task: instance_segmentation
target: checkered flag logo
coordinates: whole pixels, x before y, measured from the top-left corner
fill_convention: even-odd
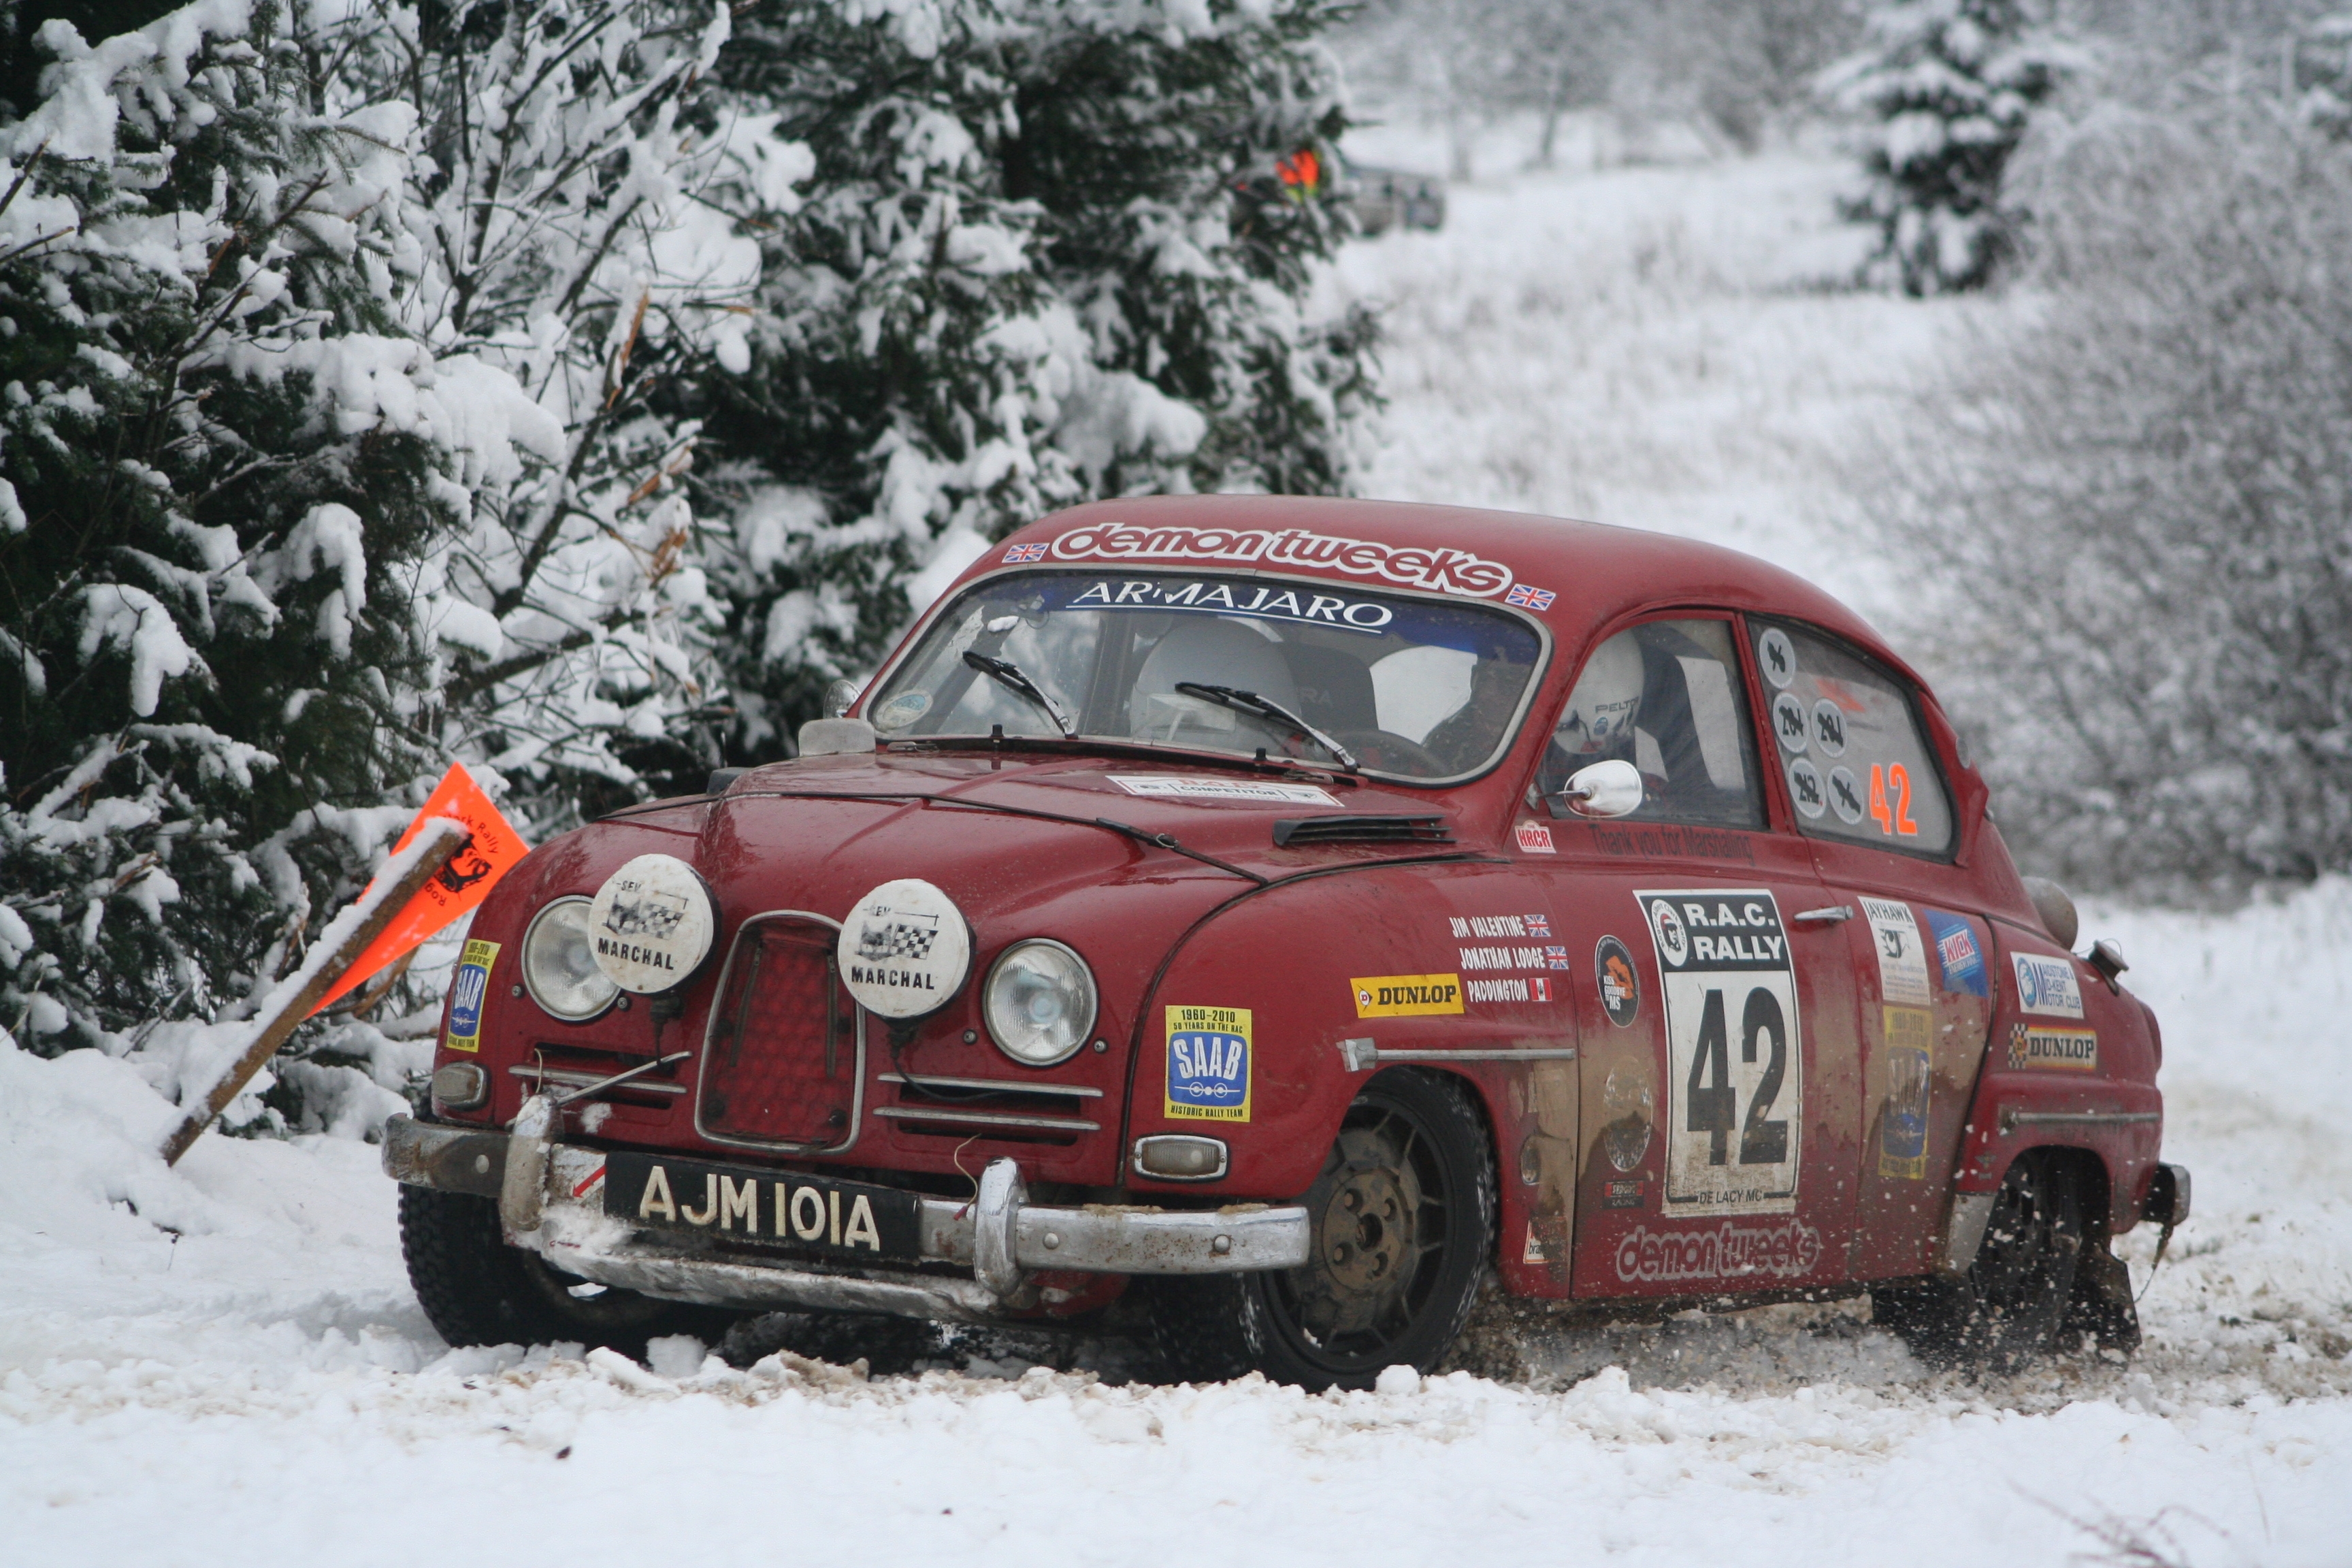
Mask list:
[[[902,921],[892,921],[879,923],[867,921],[861,930],[858,951],[860,958],[876,962],[898,959],[919,963],[927,959],[938,934],[936,927],[917,926]]]

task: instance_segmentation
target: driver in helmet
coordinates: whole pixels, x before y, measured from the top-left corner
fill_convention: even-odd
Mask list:
[[[1719,789],[1710,775],[1699,743],[1683,657],[1711,660],[1706,651],[1668,624],[1654,623],[1619,633],[1595,651],[1580,677],[1549,741],[1537,788],[1548,798],[1557,795],[1578,769],[1612,758],[1632,763],[1643,775],[1645,799],[1634,817],[1667,817],[1683,821],[1738,820],[1746,797],[1741,792]]]

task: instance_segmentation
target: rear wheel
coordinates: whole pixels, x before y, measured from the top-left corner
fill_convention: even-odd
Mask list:
[[[1309,1262],[1297,1268],[1261,1274],[1142,1279],[1158,1347],[1177,1377],[1219,1381],[1255,1370],[1276,1381],[1311,1388],[1369,1387],[1387,1365],[1432,1369],[1451,1346],[1469,1315],[1493,1244],[1496,1198],[1486,1127],[1463,1088],[1444,1075],[1407,1069],[1388,1072],[1366,1086],[1350,1107],[1321,1172],[1304,1200],[1313,1227]]]
[[[399,1209],[403,1251],[413,1286],[432,1326],[451,1346],[571,1342],[614,1348],[641,1357],[650,1338],[688,1332],[712,1341],[724,1332],[734,1315],[717,1310],[660,1300],[621,1289],[599,1286],[552,1268],[536,1255],[505,1243],[495,1202],[485,1197],[402,1184]]]
[[[1873,1289],[1874,1318],[1903,1337],[1916,1357],[1932,1365],[1971,1365],[2006,1373],[2054,1350],[2068,1317],[2085,1247],[2080,1184],[2072,1164],[2038,1150],[2022,1155],[2012,1165],[1997,1194],[1976,1259],[1964,1278]]]

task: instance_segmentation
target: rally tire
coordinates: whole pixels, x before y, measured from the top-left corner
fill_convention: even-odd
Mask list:
[[[1311,1390],[1371,1387],[1381,1369],[1397,1363],[1432,1371],[1452,1347],[1470,1316],[1493,1251],[1497,1202],[1491,1143],[1485,1122],[1460,1080],[1435,1072],[1396,1068],[1370,1081],[1352,1102],[1318,1178],[1304,1199],[1314,1232],[1309,1262],[1297,1269],[1238,1275],[1140,1279],[1155,1342],[1171,1374],[1189,1381],[1221,1381],[1254,1372]]]
[[[2082,1319],[2076,1290],[2087,1247],[2080,1181],[2071,1162],[2044,1151],[2030,1151],[2012,1163],[1997,1195],[1977,1258],[1965,1277],[1874,1288],[1874,1320],[1901,1336],[1916,1357],[1930,1366],[2007,1373],[2020,1370],[2061,1347],[2068,1321]]]
[[[400,1187],[399,1219],[404,1258],[421,1306],[436,1332],[451,1346],[577,1342],[588,1347],[607,1346],[641,1358],[648,1339],[683,1333],[716,1341],[733,1315],[609,1288],[585,1300],[571,1293],[584,1282],[548,1267],[540,1258],[505,1244],[493,1199],[404,1184]]]

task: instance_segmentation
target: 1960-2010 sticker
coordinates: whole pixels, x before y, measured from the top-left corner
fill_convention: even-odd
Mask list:
[[[1665,1213],[1782,1214],[1793,1211],[1801,1161],[1802,1074],[1799,1003],[1789,942],[1774,898],[1768,889],[1636,891],[1655,945],[1669,1048]]]
[[[491,972],[500,947],[499,943],[470,938],[464,946],[453,984],[449,1025],[446,1043],[449,1050],[478,1053],[483,1010]]]
[[[1251,1010],[1219,1006],[1171,1005],[1166,1008],[1167,1038],[1163,1112],[1168,1119],[1244,1122],[1251,1121],[1253,1062]]]

